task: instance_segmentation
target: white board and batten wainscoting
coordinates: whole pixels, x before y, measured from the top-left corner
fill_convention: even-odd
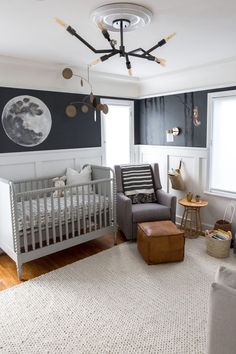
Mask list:
[[[149,145],[136,146],[136,155],[139,155],[139,163],[149,163],[158,162],[160,166],[160,176],[163,189],[169,192],[177,197],[177,200],[185,196],[188,191],[194,192],[194,195],[199,194],[204,199],[208,200],[208,206],[201,208],[201,218],[203,230],[212,228],[218,219],[223,219],[224,213],[227,206],[236,205],[236,200],[218,195],[214,195],[208,192],[209,148],[178,147]],[[182,163],[181,173],[185,182],[186,187],[185,191],[172,190],[168,175],[169,170],[178,168],[180,159]],[[183,212],[183,207],[177,204],[176,222],[180,224]],[[232,230],[235,234],[236,226],[235,216],[232,222]]]
[[[163,189],[169,192],[177,197],[177,200],[183,197],[188,190],[195,194],[199,194],[202,198],[208,199],[209,203],[209,206],[201,209],[202,225],[204,229],[206,229],[211,227],[215,220],[215,216],[212,212],[213,197],[209,198],[204,192],[206,190],[207,180],[207,172],[208,148],[175,147],[167,146],[143,145],[138,146],[140,163],[149,163],[158,162],[160,167],[160,176]],[[169,170],[178,168],[180,160],[182,160],[182,164],[181,173],[185,182],[186,187],[186,191],[179,191],[172,189],[168,176],[168,172]],[[177,204],[177,215],[176,219],[177,223],[180,223],[183,212],[183,207]]]
[[[56,176],[62,176],[65,172],[67,167],[79,170],[81,169],[83,165],[88,164],[102,165],[102,151],[101,147],[97,147],[93,148],[84,148],[60,150],[37,151],[31,152],[9,153],[0,154],[0,177],[15,181],[18,180]]]
[[[199,194],[203,198],[208,199],[209,205],[201,210],[202,224],[203,228],[207,229],[212,227],[216,220],[223,217],[225,208],[230,201],[230,199],[212,195],[205,194],[207,186],[208,160],[208,148],[177,147],[149,145],[133,145],[131,149],[132,163],[149,163],[158,162],[160,167],[160,175],[163,189],[175,195],[179,199],[185,195],[187,191],[191,191],[195,194]],[[83,148],[63,150],[57,150],[0,154],[0,177],[13,180],[13,181],[25,179],[38,178],[45,176],[60,176],[64,174],[67,167],[80,170],[84,164],[104,165],[103,151],[102,147],[96,147],[94,148]],[[181,172],[186,184],[186,191],[179,191],[172,189],[168,177],[168,171],[172,168],[174,169],[178,167],[180,159],[182,159],[182,167]],[[180,223],[183,211],[183,208],[177,204],[177,215],[176,222]],[[236,227],[234,220],[233,227]]]

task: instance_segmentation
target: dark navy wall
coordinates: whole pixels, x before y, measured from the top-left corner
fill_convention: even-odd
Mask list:
[[[178,146],[201,147],[206,147],[207,121],[207,97],[208,93],[212,92],[236,89],[236,87],[201,91],[157,97],[153,97],[136,101],[135,102],[135,144],[154,145]],[[181,134],[174,138],[174,142],[170,143],[166,143],[166,130],[173,128],[173,127],[177,127],[181,129]],[[192,118],[192,110],[194,106],[198,106],[201,121],[201,125],[197,127],[194,126]]]
[[[29,147],[24,147],[16,144],[7,137],[1,123],[0,126],[0,153],[9,152],[36,151],[41,150],[64,149],[94,147],[101,146],[101,130],[100,113],[98,114],[96,123],[94,121],[94,112],[92,108],[89,112],[85,114],[78,110],[78,116],[74,118],[68,118],[65,113],[65,108],[70,102],[77,101],[81,101],[86,97],[83,95],[68,93],[45,91],[22,89],[0,87],[0,118],[4,107],[9,100],[17,96],[24,95],[28,95],[36,97],[43,101],[50,110],[52,118],[52,128],[46,140],[39,145],[31,148]]]

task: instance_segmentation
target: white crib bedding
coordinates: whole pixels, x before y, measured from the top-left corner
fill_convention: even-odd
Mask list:
[[[53,219],[56,226],[63,224],[78,220],[78,216],[81,219],[98,214],[103,212],[104,208],[108,209],[108,199],[101,195],[92,194],[90,195],[75,195],[57,198],[48,197],[46,198],[33,199],[30,201],[26,199],[23,203],[18,201],[17,207],[18,231],[28,230],[30,231],[31,227],[44,229],[46,225],[51,228],[53,224]],[[105,206],[103,205],[105,200]]]

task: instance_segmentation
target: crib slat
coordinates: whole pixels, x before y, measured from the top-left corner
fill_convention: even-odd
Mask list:
[[[96,215],[96,203],[95,192],[95,188],[96,188],[94,184],[93,185],[93,216],[94,224],[94,228],[95,232],[97,230]]]
[[[99,183],[98,187],[98,191],[99,207],[99,229],[103,228],[102,227],[102,220],[101,205],[101,183]]]
[[[41,249],[43,247],[42,238],[42,232],[41,217],[40,202],[40,195],[41,194],[37,193],[37,211],[38,221],[39,237],[39,244]]]
[[[64,193],[64,211],[65,225],[66,235],[66,239],[70,238],[69,237],[68,228],[68,218],[67,203],[67,193]]]
[[[58,215],[59,229],[59,233],[60,241],[64,240],[63,239],[62,230],[62,225],[61,212],[60,197],[58,192],[57,197],[58,211]]]
[[[81,214],[80,210],[81,210],[80,206],[79,197],[79,190],[77,185],[76,187],[76,199],[77,209],[76,207],[77,211],[77,228],[78,236],[79,236],[81,232],[81,228],[80,224]]]
[[[89,232],[91,232],[91,202],[90,198],[91,192],[90,185],[87,186],[88,194],[88,216],[89,228]]]
[[[25,206],[25,202],[24,197],[21,197],[22,208],[22,212],[23,226],[23,232],[24,242],[24,246],[25,252],[28,252],[28,243],[27,239],[26,224]]]
[[[112,224],[112,197],[111,186],[111,182],[109,182],[109,188],[108,199],[109,197],[108,202],[108,210],[109,222],[109,226],[113,225]]]
[[[46,233],[46,244],[49,245],[49,233],[48,220],[48,216],[47,201],[47,194],[45,193],[43,194],[44,202],[44,217],[45,221]]]
[[[86,232],[86,217],[85,212],[86,214],[85,205],[85,197],[84,190],[84,186],[82,186],[82,209],[83,225],[83,234],[87,233]]]
[[[32,246],[33,250],[35,250],[35,237],[34,222],[34,218],[32,204],[32,195],[30,195],[29,198],[30,214],[30,220],[31,230]]]
[[[107,217],[106,202],[106,183],[108,182],[106,182],[104,183],[103,184],[104,193],[103,191],[104,198],[104,227],[107,227]]]
[[[54,245],[56,242],[56,237],[55,222],[55,216],[54,201],[54,197],[52,191],[51,193],[51,209],[52,225],[53,241]]]
[[[73,239],[75,236],[75,232],[74,217],[74,208],[72,188],[70,188],[70,201],[71,217],[71,221],[72,235]]]

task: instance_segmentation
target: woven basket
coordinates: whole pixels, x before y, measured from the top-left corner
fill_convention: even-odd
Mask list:
[[[173,189],[180,190],[185,190],[185,185],[182,177],[180,173],[179,174],[176,168],[175,172],[176,170],[175,174],[173,174],[169,173],[168,175],[171,182],[171,185]]]
[[[179,167],[171,172],[168,173],[168,176],[170,180],[172,188],[178,190],[185,190],[185,184],[183,179],[181,173],[182,160],[180,160],[179,165]]]
[[[207,249],[207,253],[211,256],[218,258],[225,258],[229,256],[231,240],[232,240],[232,236],[231,232],[228,232],[228,239],[226,240],[218,240],[211,237],[213,236],[209,235],[206,235]]]

